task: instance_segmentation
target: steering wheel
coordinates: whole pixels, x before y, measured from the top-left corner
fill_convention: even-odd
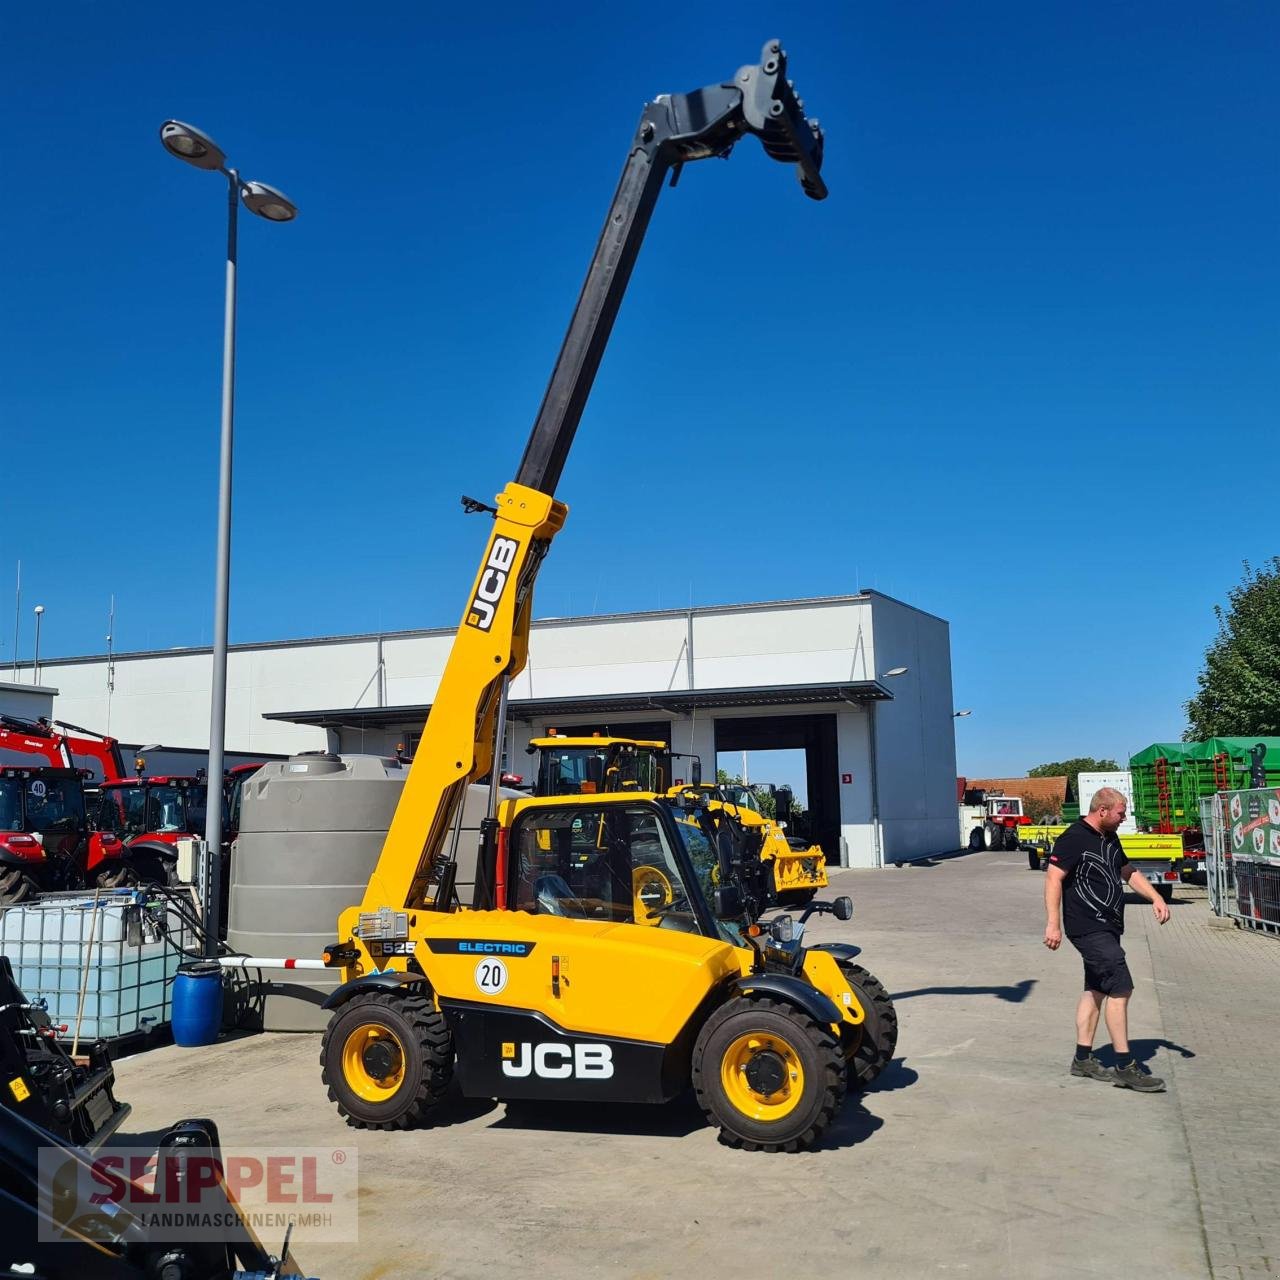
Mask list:
[[[675,903],[675,892],[670,880],[662,870],[652,865],[644,864],[633,868],[632,883],[634,918],[636,923],[651,926],[659,924],[662,912]]]

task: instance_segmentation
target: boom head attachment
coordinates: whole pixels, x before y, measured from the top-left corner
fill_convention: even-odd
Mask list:
[[[804,102],[796,95],[794,83],[786,78],[786,55],[778,40],[765,43],[759,65],[740,68],[735,81],[742,91],[744,120],[748,129],[759,137],[766,153],[775,160],[796,165],[798,178],[806,194],[816,200],[824,199],[829,192],[820,174],[823,157],[823,133],[818,120],[804,117]]]
[[[640,141],[647,142],[654,138],[653,128],[668,134],[665,140],[673,164],[714,156],[727,156],[738,139],[746,133],[757,135],[767,155],[776,160],[795,164],[802,188],[812,199],[823,200],[829,192],[820,174],[823,157],[823,134],[818,120],[805,118],[803,101],[797,96],[793,82],[786,78],[787,56],[778,40],[765,43],[759,64],[742,66],[731,83],[709,86],[694,93],[661,97],[652,106],[667,108],[667,130],[646,116],[641,128]]]

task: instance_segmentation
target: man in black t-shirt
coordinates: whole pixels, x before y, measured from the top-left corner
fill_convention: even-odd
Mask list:
[[[1169,920],[1169,910],[1145,876],[1126,857],[1115,833],[1126,817],[1127,798],[1115,788],[1103,787],[1093,797],[1089,813],[1071,825],[1056,841],[1046,868],[1045,898],[1047,921],[1044,944],[1056,952],[1064,934],[1084,959],[1084,990],[1076,1011],[1077,1044],[1069,1073],[1144,1092],[1164,1091],[1164,1081],[1152,1076],[1132,1057],[1127,1036],[1127,1007],[1134,987],[1121,942],[1125,886],[1149,901],[1160,925]],[[1106,1022],[1117,1060],[1116,1070],[1104,1067],[1091,1051],[1104,999],[1106,1003]]]

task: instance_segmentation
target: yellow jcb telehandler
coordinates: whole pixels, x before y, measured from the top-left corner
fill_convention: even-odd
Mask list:
[[[454,1079],[464,1095],[502,1099],[661,1101],[692,1087],[726,1142],[759,1150],[793,1150],[813,1144],[835,1115],[849,1085],[873,1078],[892,1052],[893,1006],[852,960],[857,948],[842,944],[802,945],[804,920],[759,921],[760,900],[749,884],[761,865],[731,814],[710,812],[700,792],[617,791],[497,801],[509,682],[525,666],[535,576],[568,511],[553,495],[652,210],[665,181],[689,161],[727,154],[741,137],[754,136],[772,158],[794,164],[807,195],[823,199],[821,130],[803,115],[780,44],[771,41],[757,64],[692,94],[662,96],[646,104],[572,320],[517,475],[492,506],[464,498],[467,511],[491,513],[494,523],[424,733],[363,902],[344,911],[324,960],[343,971],[320,1052],[323,1078],[341,1113],[356,1126],[401,1129],[428,1119]],[[470,781],[492,778],[469,910],[456,902],[460,803]],[[844,898],[807,908],[848,919],[853,905]],[[789,342],[785,324],[769,336],[775,346]]]

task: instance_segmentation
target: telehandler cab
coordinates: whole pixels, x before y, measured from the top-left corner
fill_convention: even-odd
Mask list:
[[[553,734],[531,740],[528,750],[540,755],[535,794],[541,796],[628,790],[667,792],[672,755],[666,742],[597,735],[584,737]],[[808,904],[828,883],[825,855],[821,847],[788,839],[783,824],[763,813],[755,788],[742,783],[701,783],[701,763],[694,758],[694,788],[702,790],[709,810],[727,806],[733,817],[759,840],[759,856],[771,872],[770,904],[800,907]]]
[[[556,487],[653,208],[664,182],[689,161],[727,155],[741,136],[756,136],[773,159],[795,164],[805,194],[822,200],[822,133],[793,91],[780,44],[769,42],[759,63],[692,94],[661,96],[646,105],[562,348],[517,474],[492,506],[464,497],[464,509],[493,515],[492,530],[417,753],[363,901],[343,912],[324,960],[346,979],[325,1004],[332,1014],[321,1045],[322,1076],[341,1113],[356,1127],[404,1128],[427,1119],[455,1078],[464,1095],[505,1099],[663,1101],[691,1087],[726,1142],[754,1149],[794,1150],[813,1144],[835,1115],[849,1085],[875,1077],[891,1051],[895,1018],[882,988],[852,962],[858,948],[845,944],[801,945],[804,920],[759,923],[758,862],[731,814],[712,815],[699,792],[607,792],[498,801],[496,745],[504,740],[509,683],[525,667],[535,576],[567,514]],[[482,831],[471,910],[456,909],[461,800],[470,781],[494,778]],[[848,919],[853,905],[840,899],[807,908]]]

